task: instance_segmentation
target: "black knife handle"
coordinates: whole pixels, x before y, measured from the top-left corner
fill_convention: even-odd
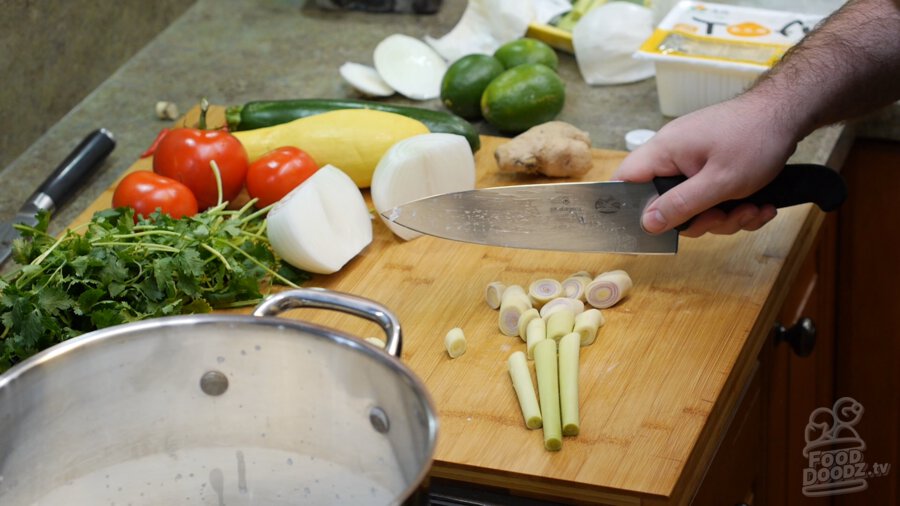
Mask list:
[[[727,213],[744,203],[751,203],[759,206],[769,204],[782,208],[805,203],[813,203],[826,212],[835,210],[843,203],[847,196],[847,186],[839,173],[825,166],[816,164],[788,164],[776,178],[765,187],[746,198],[725,201],[713,207]],[[661,195],[688,179],[684,176],[655,177],[653,182],[657,192]],[[675,228],[685,230],[690,224],[691,220]]]
[[[90,133],[43,182],[38,189],[29,199],[26,205],[34,205],[41,209],[52,211],[73,194],[77,185],[100,165],[113,149],[116,143],[114,137],[108,130],[101,128]],[[47,202],[46,196],[50,198],[51,202]]]

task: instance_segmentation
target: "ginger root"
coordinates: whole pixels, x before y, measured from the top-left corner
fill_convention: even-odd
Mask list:
[[[589,134],[565,122],[559,121],[551,121],[531,128],[496,149],[494,155],[500,171],[507,173],[540,174],[550,177],[575,177],[582,176],[592,168],[591,143]]]

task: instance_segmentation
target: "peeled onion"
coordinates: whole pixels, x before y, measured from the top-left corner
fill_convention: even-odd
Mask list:
[[[333,165],[325,165],[283,198],[269,211],[267,219],[267,234],[273,251],[285,261],[298,268],[312,273],[329,274],[337,271],[358,254],[372,241],[373,233],[370,215],[360,190],[350,177]]]
[[[440,133],[429,133],[411,137],[398,142],[391,147],[380,160],[373,173],[371,185],[371,197],[378,214],[409,202],[434,195],[474,189],[476,176],[474,158],[465,138],[456,134]],[[414,239],[422,234],[392,222],[382,216],[382,221],[398,236],[405,240]]]
[[[376,70],[383,80],[392,88],[408,98],[415,100],[427,100],[439,97],[441,82],[447,67],[446,61],[430,47],[422,41],[406,35],[394,34],[384,39],[376,46],[373,57]]]

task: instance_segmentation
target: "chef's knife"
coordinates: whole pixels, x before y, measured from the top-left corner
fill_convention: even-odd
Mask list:
[[[11,256],[12,241],[19,236],[19,231],[14,228],[13,224],[24,224],[32,227],[37,224],[36,213],[41,210],[52,212],[74,193],[75,189],[96,169],[115,147],[115,140],[112,134],[102,127],[88,135],[47,178],[22,206],[11,222],[0,224],[0,266]]]
[[[685,176],[658,177],[649,183],[613,182],[584,182],[510,186],[448,193],[420,199],[381,213],[385,219],[421,233],[458,241],[505,247],[565,251],[659,254],[677,252],[678,230],[673,230],[657,235],[647,234],[640,225],[642,211],[651,200],[686,180]],[[847,189],[840,175],[827,167],[813,164],[786,165],[775,180],[758,192],[744,199],[723,202],[715,207],[728,212],[745,201],[756,205],[771,204],[779,208],[804,203],[814,203],[827,212],[836,208],[846,199]]]

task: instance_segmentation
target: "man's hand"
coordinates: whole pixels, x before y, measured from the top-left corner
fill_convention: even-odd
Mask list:
[[[617,180],[647,182],[658,176],[686,175],[689,179],[661,196],[646,207],[641,224],[649,233],[660,233],[693,219],[691,226],[681,234],[694,237],[707,233],[730,234],[742,230],[756,230],[776,216],[774,206],[741,205],[729,213],[710,208],[723,201],[748,196],[766,185],[780,172],[796,145],[789,119],[779,117],[778,113],[766,110],[751,97],[746,96],[709,107],[674,120],[661,129],[648,143],[636,150],[625,159],[612,177]]]

